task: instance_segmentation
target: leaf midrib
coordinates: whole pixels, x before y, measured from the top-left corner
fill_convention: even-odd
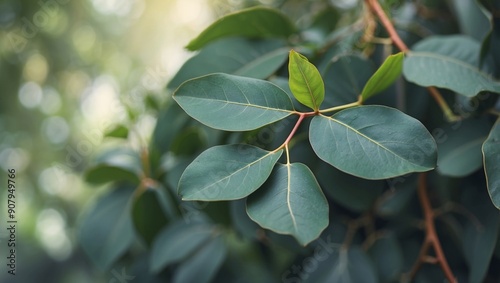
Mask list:
[[[209,98],[205,98],[190,96],[176,96],[177,98],[188,97],[193,99],[202,100],[212,101],[221,102],[227,104],[232,104],[240,106],[251,107],[274,111],[283,112],[291,114],[294,113],[294,110],[275,108],[267,107],[255,104],[248,104],[237,102],[225,100],[215,99]]]

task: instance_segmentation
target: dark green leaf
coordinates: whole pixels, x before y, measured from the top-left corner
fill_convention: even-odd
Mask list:
[[[392,84],[400,75],[402,70],[403,64],[404,54],[401,52],[396,54],[390,55],[383,63],[379,68],[370,78],[363,89],[361,95],[363,100],[366,100],[376,94],[384,90]]]
[[[412,51],[435,53],[462,61],[474,66],[478,66],[478,62],[480,50],[480,43],[476,40],[468,36],[462,35],[447,35],[445,36],[431,36],[420,41],[412,47]]]
[[[240,145],[225,145],[213,147],[208,149],[198,156],[185,170],[179,182],[179,194],[182,195],[183,200],[231,200],[243,198],[247,196],[256,190],[265,182],[283,151],[271,152],[263,150],[257,147],[242,144]]]
[[[213,227],[209,224],[197,221],[188,223],[183,220],[179,220],[161,231],[155,240],[153,244],[150,262],[151,262],[151,270],[156,273],[171,264],[179,262],[185,259],[190,255],[196,252],[202,245],[208,241],[213,233]]]
[[[355,55],[345,55],[335,59],[329,64],[324,73],[326,93],[324,102],[323,103],[324,107],[333,107],[354,102],[357,101],[360,94],[367,81],[374,72],[374,66],[372,62],[362,57]]]
[[[478,68],[461,61],[434,53],[413,52],[408,55],[404,65],[404,74],[407,80],[426,87],[433,86],[449,89],[459,94],[469,97],[474,96],[481,92],[486,91],[500,93],[500,84],[492,79],[489,75],[482,72]]]
[[[483,158],[484,162],[484,168],[486,176],[489,194],[492,201],[495,206],[500,210],[500,117],[493,127],[488,137],[484,143],[482,147]]]
[[[212,74],[185,82],[175,91],[174,98],[179,104],[189,115],[207,126],[218,129],[232,131],[239,131],[252,130],[282,119],[293,113],[293,105],[287,94],[281,89],[275,85],[266,81],[224,74]]]
[[[390,234],[377,239],[374,244],[370,247],[368,251],[372,258],[375,266],[377,268],[379,277],[381,282],[396,282],[400,277],[404,267],[403,265],[404,261],[403,253],[397,239],[394,235]]]
[[[208,45],[204,48],[196,55],[188,60],[175,75],[168,85],[169,88],[176,88],[186,80],[216,72],[227,73],[260,79],[265,79],[275,72],[287,59],[289,48],[285,46],[282,40],[271,39],[258,41],[241,38],[225,38]]]
[[[206,147],[206,139],[202,132],[199,128],[195,127],[191,127],[186,129],[182,132],[177,135],[173,142],[171,146],[171,151],[176,155],[183,155],[188,156],[192,155],[196,153],[201,149]]]
[[[290,89],[297,100],[304,105],[314,110],[318,110],[324,98],[325,90],[324,84],[320,74],[316,67],[311,63],[310,63],[306,57],[292,50],[291,49],[289,57],[289,83]]]
[[[207,28],[196,38],[185,47],[190,50],[197,50],[203,47],[207,44],[218,39],[231,36],[240,36],[252,38],[280,37],[285,38],[296,32],[296,28],[290,20],[285,15],[278,11],[273,9],[262,7],[256,7],[245,9],[225,16],[216,21]]]
[[[97,185],[109,182],[118,182],[123,181],[135,184],[139,184],[139,176],[142,172],[140,159],[136,152],[126,148],[114,148],[116,149],[109,150],[102,153],[95,158],[94,165],[90,167],[85,174],[85,180],[90,183]]]
[[[203,247],[180,265],[175,274],[172,283],[190,283],[194,282],[199,283],[209,283],[215,275],[222,264],[226,255],[226,246],[222,238],[220,236],[211,240]]]
[[[256,222],[261,226],[265,228],[281,234],[288,234],[294,236],[302,245],[306,245],[318,237],[328,224],[328,204],[312,172],[304,165],[300,163],[294,163],[285,165],[277,164],[269,179],[257,193],[251,195],[247,200],[247,212],[251,219]]]
[[[159,231],[167,224],[168,220],[164,211],[160,199],[160,193],[157,191],[162,188],[147,188],[144,192],[135,198],[132,208],[132,218],[134,226],[137,232],[145,241],[149,245],[151,245]]]
[[[84,219],[80,227],[79,234],[79,238],[83,249],[96,265],[103,270],[108,269],[130,246],[133,242],[135,237],[132,221],[130,214],[130,200],[135,189],[131,187],[116,187],[111,192],[100,198],[94,206],[90,210]]]
[[[153,133],[152,139],[152,143],[160,152],[162,154],[166,152],[170,149],[172,143],[176,137],[179,132],[184,128],[189,121],[189,116],[185,114],[183,110],[179,106],[171,100],[167,107],[160,112],[159,115],[156,126]]]
[[[443,128],[443,140],[438,145],[438,172],[447,176],[459,177],[466,176],[481,168],[482,162],[481,146],[486,139],[490,129],[489,123],[484,119],[469,119],[458,124],[449,126]]]
[[[478,1],[450,1],[456,13],[458,22],[461,32],[475,38],[475,39],[480,40],[484,39],[489,27],[488,19],[485,15],[481,10],[477,2]]]
[[[421,172],[430,170],[435,167],[437,157],[436,152],[436,143],[424,126],[417,120],[395,109],[383,106],[360,106],[341,111],[330,117],[321,115],[313,118],[310,127],[310,142],[315,152],[320,158],[342,171],[360,177],[368,179],[383,179],[397,176],[412,172]]]
[[[470,271],[468,278],[470,283],[478,283],[483,282],[487,273],[499,233],[500,223],[500,214],[494,206],[490,204],[486,193],[477,193],[476,190],[482,188],[482,187],[470,187],[463,197],[466,208],[471,215],[465,225],[463,232],[463,247],[466,261],[469,265]]]

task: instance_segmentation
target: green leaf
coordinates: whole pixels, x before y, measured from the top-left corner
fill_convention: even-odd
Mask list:
[[[399,244],[396,237],[392,234],[388,234],[381,237],[377,239],[369,249],[368,251],[372,258],[374,264],[378,271],[380,282],[397,282],[403,270],[404,258],[403,253]]]
[[[105,133],[105,136],[108,137],[123,138],[127,138],[128,136],[128,128],[125,126],[120,124],[111,129]]]
[[[275,164],[280,157],[283,151],[271,152],[263,150],[254,146],[241,144],[239,145],[228,145],[216,146],[208,149],[198,156],[185,170],[179,182],[179,194],[182,195],[183,200],[204,200],[208,201],[223,200],[231,200],[243,198],[247,196],[259,188],[266,180],[269,176]]]
[[[289,57],[289,83],[290,89],[297,100],[304,105],[309,107],[314,110],[318,110],[320,105],[324,99],[325,89],[323,81],[317,68],[311,63],[310,63],[306,57],[292,50],[291,49]]]
[[[438,146],[438,166],[437,170],[440,174],[448,176],[457,177],[467,176],[482,167],[482,161],[481,146],[486,139],[490,130],[490,123],[485,119],[469,119],[457,124],[442,128],[443,133],[443,137]]]
[[[199,127],[189,127],[182,132],[177,135],[173,142],[171,146],[171,151],[177,156],[181,155],[188,156],[192,155],[196,153],[201,149],[206,148],[206,138],[203,133]]]
[[[484,191],[478,193],[477,191],[482,189],[482,186],[475,186],[464,189],[463,203],[467,212],[471,215],[465,223],[463,231],[463,245],[464,257],[470,269],[468,282],[475,283],[486,282],[485,277],[487,276],[495,246],[499,235],[500,221],[499,212],[494,206],[489,204],[488,197]]]
[[[288,234],[294,236],[302,245],[306,245],[318,237],[328,224],[328,203],[319,186],[313,174],[308,167],[300,163],[294,163],[285,165],[277,164],[270,177],[263,186],[257,193],[251,195],[247,200],[247,212],[251,219],[264,228],[269,229],[277,233],[284,234]]]
[[[159,113],[157,123],[152,136],[152,141],[153,146],[159,150],[161,155],[171,149],[170,148],[173,142],[176,138],[179,132],[181,132],[186,126],[190,119],[188,115],[181,109],[177,103],[171,102]]]
[[[311,123],[309,132],[311,145],[316,153],[321,159],[342,171],[360,177],[368,179],[384,179],[406,174],[412,172],[422,172],[430,170],[435,167],[437,157],[436,152],[436,143],[424,126],[417,120],[395,109],[383,106],[360,106],[341,111],[330,117],[321,115],[314,117]]]
[[[497,209],[500,209],[500,117],[493,127],[488,137],[484,143],[482,147],[483,158],[484,162],[484,168],[486,176],[489,195],[493,203]]]
[[[288,116],[294,112],[293,104],[287,94],[281,89],[275,85],[266,81],[224,74],[214,74],[190,80],[184,83],[178,88],[174,94],[174,98],[183,109],[193,118],[210,127],[217,129],[231,131],[243,131],[256,129],[268,124],[278,121]]]
[[[451,90],[457,93],[468,97],[472,97],[483,91],[487,91],[500,93],[500,84],[492,79],[488,74],[484,73],[474,66],[449,56],[446,56],[435,53],[423,52],[412,52],[407,54],[404,62],[403,71],[405,78],[409,81],[425,87],[434,86]]]
[[[207,28],[196,38],[185,47],[190,50],[197,50],[203,47],[207,44],[218,39],[231,36],[240,36],[252,38],[260,38],[279,37],[286,38],[296,32],[296,28],[286,15],[276,10],[263,7],[253,7],[229,14],[221,18],[212,24]]]
[[[159,231],[167,224],[168,220],[162,206],[160,192],[161,188],[146,188],[143,193],[135,198],[132,208],[132,218],[134,226],[137,232],[145,241],[149,245],[151,245]]]
[[[225,38],[210,44],[203,48],[199,53],[188,60],[184,64],[169,83],[168,88],[175,89],[186,80],[216,72],[227,73],[260,79],[265,79],[275,72],[284,63],[288,56],[289,48],[285,46],[282,40],[273,39],[265,40],[252,40],[241,38]]]
[[[451,57],[477,67],[481,45],[478,41],[468,36],[462,35],[447,35],[445,36],[431,36],[420,41],[412,47],[412,51],[436,53],[445,56]]]
[[[157,273],[169,265],[180,262],[196,251],[205,243],[209,240],[213,232],[213,226],[199,221],[195,221],[187,223],[183,220],[179,220],[161,231],[154,241],[152,249],[150,261],[151,263],[151,271]]]
[[[79,231],[79,239],[83,249],[92,261],[102,270],[106,270],[128,249],[135,239],[135,235],[129,209],[130,209],[130,200],[135,188],[127,186],[128,187],[117,187],[107,194],[99,199],[95,205],[91,208],[82,222]]]
[[[93,163],[85,173],[84,179],[91,184],[98,185],[110,182],[126,182],[134,184],[139,184],[139,176],[142,170],[139,157],[137,153],[127,148],[122,148],[120,147],[109,150],[103,152],[98,155]]]
[[[402,69],[403,65],[404,53],[401,52],[396,54],[390,55],[379,68],[370,78],[363,89],[361,95],[364,101],[376,94],[384,90],[388,87],[400,76]]]
[[[227,249],[223,240],[220,236],[211,240],[203,247],[178,267],[172,281],[174,283],[190,283],[194,282],[199,283],[207,283],[211,281],[222,264],[227,253]]]
[[[325,88],[326,92],[323,107],[333,107],[351,103],[357,101],[360,94],[367,81],[374,72],[374,66],[372,62],[358,55],[345,55],[332,60],[324,72],[324,77],[328,79],[325,82]]]

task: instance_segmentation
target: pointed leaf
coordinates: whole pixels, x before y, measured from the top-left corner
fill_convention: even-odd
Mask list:
[[[404,54],[401,52],[396,54],[390,55],[379,68],[370,78],[363,89],[361,95],[363,100],[366,100],[376,94],[384,90],[392,84],[400,75],[402,70],[403,64]]]
[[[409,81],[425,87],[434,86],[451,90],[457,93],[468,97],[472,97],[483,91],[488,91],[500,93],[500,83],[496,82],[487,74],[481,71],[476,67],[467,63],[448,56],[435,53],[423,52],[412,52],[407,55],[404,62],[403,71],[405,78]]]
[[[178,88],[174,94],[174,98],[187,114],[204,124],[210,127],[217,129],[231,131],[243,131],[256,129],[284,118],[292,114],[294,110],[292,102],[286,93],[282,89],[271,83],[266,81],[224,74],[214,74],[190,80],[184,83]]]
[[[368,179],[384,179],[406,174],[412,172],[421,172],[430,170],[435,167],[437,157],[436,150],[436,143],[430,134],[420,122],[398,110],[388,107],[387,106],[362,106],[351,108],[341,111],[330,117],[324,116],[314,116],[310,126],[310,142],[317,155],[326,162],[340,170],[356,176]]]
[[[139,176],[142,170],[140,164],[140,160],[137,153],[127,148],[118,147],[103,152],[96,157],[94,163],[95,165],[89,167],[89,168],[85,173],[85,180],[90,183],[98,185],[110,182],[117,182],[122,181],[137,184],[139,183]],[[81,158],[81,157],[75,153],[74,158]]]
[[[243,198],[247,196],[256,190],[264,183],[271,173],[272,169],[282,153],[282,149],[276,152],[271,152],[249,145],[239,144],[241,145],[228,145],[216,146],[208,149],[198,156],[185,170],[179,182],[179,193],[184,200],[204,200],[208,201],[223,200],[231,200]]]
[[[227,253],[227,249],[223,240],[220,236],[211,240],[197,252],[179,266],[172,280],[173,283],[190,283],[194,282],[199,283],[207,283],[211,281],[222,264]]]
[[[490,197],[493,203],[497,209],[500,209],[500,118],[499,118],[492,129],[488,137],[484,143],[482,147],[485,174],[486,174],[488,190]]]
[[[202,244],[208,241],[213,233],[213,229],[212,225],[198,221],[186,223],[184,220],[179,220],[161,231],[154,241],[151,254],[151,271],[156,273],[171,264],[179,262],[183,260],[202,246]]]
[[[288,234],[294,236],[302,245],[306,245],[318,237],[328,224],[328,203],[317,182],[313,174],[308,167],[300,163],[295,163],[286,165],[278,164],[273,171],[269,179],[257,193],[251,195],[247,200],[247,212],[251,219],[256,222],[261,226],[265,228],[281,234]]]
[[[273,39],[265,40],[253,40],[242,38],[225,38],[210,44],[203,48],[199,53],[188,60],[184,64],[169,83],[168,88],[175,89],[186,80],[216,72],[226,73],[260,79],[265,79],[275,72],[287,59],[289,49],[282,40]]]
[[[117,187],[100,199],[90,210],[88,214],[82,222],[79,233],[79,240],[83,249],[96,265],[103,270],[108,269],[130,246],[134,242],[135,235],[129,209],[130,200],[134,189],[133,187]]]
[[[324,99],[325,89],[323,81],[317,68],[311,63],[310,63],[306,57],[292,50],[291,49],[289,57],[289,83],[290,89],[297,100],[304,105],[309,107],[314,110],[317,110]]]
[[[276,10],[263,7],[253,7],[229,14],[221,18],[212,24],[207,28],[196,38],[185,47],[190,50],[197,50],[203,47],[207,44],[218,39],[231,36],[240,36],[252,38],[258,38],[279,37],[286,38],[295,32],[296,28],[287,16]]]

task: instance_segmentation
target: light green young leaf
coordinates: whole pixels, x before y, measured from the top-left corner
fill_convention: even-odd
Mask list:
[[[217,129],[231,131],[243,131],[256,129],[287,117],[294,112],[293,104],[286,92],[277,86],[266,81],[224,74],[213,74],[190,80],[182,84],[175,92],[173,97],[188,115],[208,126]]]
[[[231,36],[239,36],[253,38],[260,38],[277,37],[286,38],[296,32],[296,28],[287,16],[276,10],[264,7],[253,7],[229,14],[221,18],[212,24],[207,28],[196,38],[191,41],[185,48],[192,51],[200,49],[209,43],[218,39]]]
[[[269,179],[257,193],[251,195],[247,200],[247,212],[251,219],[256,222],[261,226],[265,228],[281,234],[288,234],[294,236],[302,245],[306,245],[318,237],[328,224],[328,204],[326,199],[313,174],[308,167],[300,163],[295,163],[286,165],[278,164],[273,171]]]
[[[483,91],[487,91],[500,93],[500,83],[494,80],[487,74],[479,70],[477,67],[451,57],[435,53],[423,52],[410,52],[404,60],[403,73],[405,78],[409,81],[425,87],[432,86],[449,89],[457,93],[468,97],[472,97]]]
[[[347,109],[339,112],[330,117],[320,115],[313,118],[310,127],[310,141],[313,149],[320,158],[338,169],[352,175],[368,179],[384,179],[406,174],[412,172],[420,172],[432,170],[436,165],[437,154],[436,143],[430,134],[420,122],[398,110],[389,107],[372,105],[374,106],[361,106]]]
[[[228,145],[216,146],[208,149],[198,156],[186,169],[180,179],[178,189],[180,194],[184,200],[203,200],[207,201],[230,200],[244,198],[256,190],[264,183],[271,173],[274,166],[277,161],[282,154],[282,150],[275,152],[266,151],[251,145],[239,144],[241,145]]]
[[[364,87],[361,94],[363,101],[364,101],[387,88],[400,76],[402,69],[403,65],[404,53],[401,52],[396,54],[390,55],[379,68],[370,78]]]
[[[309,107],[314,110],[318,110],[320,105],[324,99],[325,89],[323,80],[317,68],[311,63],[310,63],[306,57],[292,50],[291,49],[289,57],[289,83],[290,89],[297,100],[304,105]]]
[[[493,127],[488,137],[484,143],[482,148],[484,167],[485,172],[487,181],[488,191],[491,199],[496,208],[500,210],[500,117]]]

